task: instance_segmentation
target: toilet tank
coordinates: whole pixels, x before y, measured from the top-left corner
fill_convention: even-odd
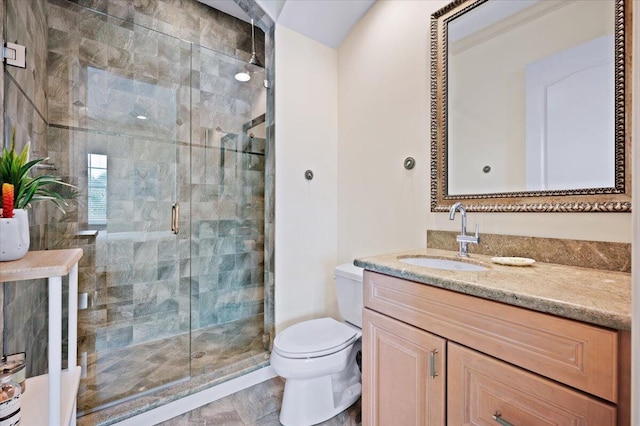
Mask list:
[[[340,314],[344,320],[362,329],[363,288],[363,273],[364,269],[353,265],[351,262],[337,266],[335,269],[335,281]]]

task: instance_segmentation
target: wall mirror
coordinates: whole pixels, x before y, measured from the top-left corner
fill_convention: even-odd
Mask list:
[[[431,211],[447,211],[455,201],[462,201],[469,211],[498,212],[629,212],[631,208],[631,0],[456,0],[433,14],[431,23]]]

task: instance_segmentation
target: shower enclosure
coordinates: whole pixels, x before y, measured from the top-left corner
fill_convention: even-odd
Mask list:
[[[47,210],[45,248],[81,247],[85,250],[79,271],[78,353],[83,372],[77,401],[79,414],[88,413],[156,389],[200,375],[222,376],[264,365],[269,326],[265,326],[265,161],[269,152],[265,120],[267,104],[264,70],[243,83],[233,77],[244,68],[251,39],[251,25],[194,2],[180,2],[185,10],[158,10],[173,2],[152,2],[138,6],[85,1],[47,0],[46,5],[47,41],[46,70],[47,118],[45,152],[52,170],[78,186],[78,194],[67,214]],[[178,11],[183,14],[176,25],[199,26],[201,34],[219,37],[206,47],[193,41],[193,34],[181,33],[165,18]],[[263,33],[257,31],[260,54],[264,45]],[[19,1],[8,7],[22,8]]]

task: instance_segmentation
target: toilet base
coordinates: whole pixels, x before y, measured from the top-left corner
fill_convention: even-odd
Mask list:
[[[356,353],[361,350],[359,341],[354,347],[347,368],[338,373],[310,379],[286,379],[282,405],[279,419],[281,424],[285,426],[308,426],[317,424],[325,421],[345,410],[355,403],[361,395],[361,373],[356,361]]]

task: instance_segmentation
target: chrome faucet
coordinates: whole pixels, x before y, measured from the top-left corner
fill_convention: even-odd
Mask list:
[[[475,231],[475,235],[466,235],[466,210],[461,202],[457,202],[451,206],[449,213],[449,219],[454,221],[455,217],[455,212],[460,211],[462,224],[461,234],[456,236],[456,240],[459,244],[459,250],[458,257],[468,257],[468,244],[471,243],[478,244],[480,240],[479,235],[479,227],[476,223]]]

